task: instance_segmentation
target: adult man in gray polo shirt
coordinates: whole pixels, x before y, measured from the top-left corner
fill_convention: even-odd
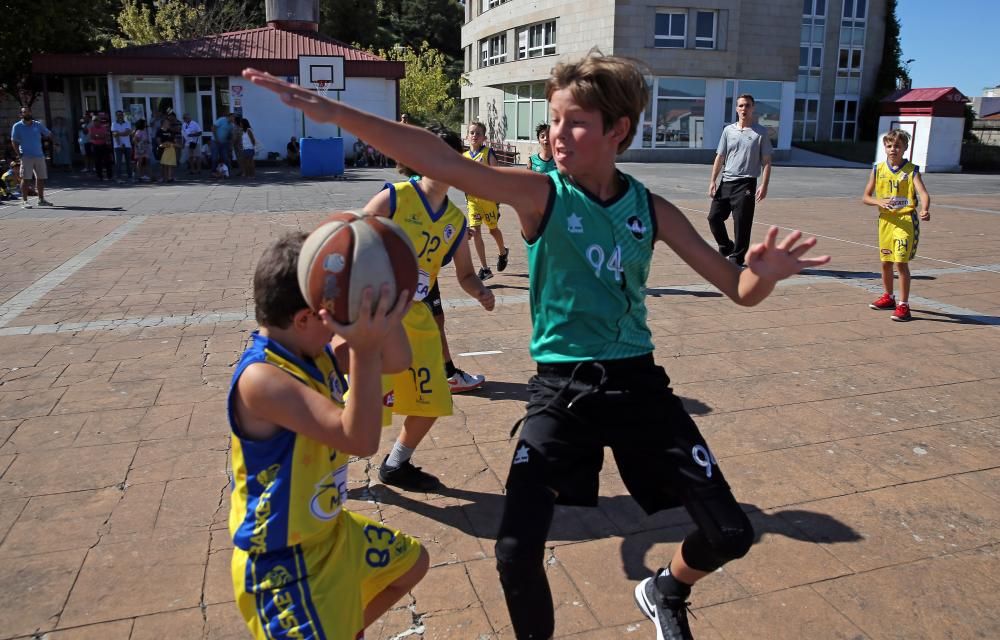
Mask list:
[[[725,127],[720,140],[712,170],[708,195],[712,200],[708,219],[710,228],[722,255],[738,266],[745,266],[744,260],[749,247],[755,207],[755,203],[766,198],[771,169],[772,148],[767,129],[753,122],[754,98],[747,93],[738,97],[736,106],[738,121]],[[728,235],[725,223],[732,213],[734,220],[734,242]],[[720,170],[722,174],[722,183],[717,186]],[[762,174],[761,185],[757,187],[757,178]]]
[[[35,179],[35,186],[38,196],[38,206],[53,206],[44,197],[44,184],[47,177],[47,168],[42,145],[42,138],[51,138],[51,132],[40,122],[33,119],[30,107],[22,107],[20,111],[22,119],[13,125],[11,133],[11,142],[15,155],[15,159],[21,160],[21,190],[23,201],[21,205],[25,208],[31,208],[28,199],[27,185],[33,175]]]

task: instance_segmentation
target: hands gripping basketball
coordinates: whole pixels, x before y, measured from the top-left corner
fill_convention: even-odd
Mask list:
[[[804,254],[817,244],[816,238],[810,238],[798,243],[802,235],[800,231],[793,231],[780,242],[776,244],[778,228],[773,226],[766,233],[764,241],[752,246],[746,256],[747,265],[754,274],[767,280],[778,281],[800,272],[804,268],[824,265],[830,261],[830,255],[803,259]]]
[[[391,296],[392,289],[388,283],[383,283],[380,288],[377,304],[374,304],[375,292],[373,287],[366,287],[362,293],[358,317],[350,324],[341,324],[335,321],[331,312],[325,308],[321,308],[317,313],[321,321],[327,328],[343,338],[351,348],[359,352],[375,351],[381,348],[388,334],[401,323],[403,317],[409,309],[412,301],[412,292],[403,289],[395,299]]]

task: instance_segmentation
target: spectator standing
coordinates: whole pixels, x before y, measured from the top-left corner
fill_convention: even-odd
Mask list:
[[[249,120],[241,117],[240,124],[241,150],[239,156],[240,169],[243,177],[250,178],[255,178],[255,164],[256,142]]]
[[[10,136],[15,158],[19,158],[21,162],[21,184],[22,204],[23,208],[31,208],[28,199],[28,182],[34,174],[39,206],[52,206],[52,204],[44,199],[44,182],[47,177],[47,168],[42,146],[42,138],[51,138],[51,132],[40,122],[33,119],[30,107],[21,107],[21,119],[13,125]]]
[[[55,118],[52,130],[52,139],[53,143],[52,160],[53,166],[63,167],[68,170],[72,164],[71,132],[69,127],[65,118],[60,116]]]
[[[737,100],[738,121],[725,127],[721,136],[712,170],[708,195],[712,199],[708,219],[710,228],[721,254],[738,266],[745,267],[745,255],[749,249],[755,205],[766,197],[771,170],[772,147],[767,129],[753,121],[754,103],[753,95],[743,93]],[[735,242],[729,238],[725,223],[731,213],[733,217]],[[716,182],[721,171],[722,177],[721,186]],[[762,174],[761,185],[757,187],[757,178]]]
[[[155,146],[159,151],[159,159],[161,170],[160,182],[174,182],[174,171],[177,165],[177,147],[175,143],[175,136],[171,129],[170,122],[165,118],[161,120],[160,129],[157,131],[155,139]]]
[[[114,157],[116,178],[119,183],[124,183],[124,178],[132,179],[132,142],[131,137],[133,132],[131,123],[125,120],[124,112],[120,110],[115,113],[115,120],[111,125],[111,130],[114,148]]]
[[[112,179],[112,158],[111,135],[108,125],[108,119],[105,113],[100,113],[93,116],[92,122],[88,130],[94,156],[95,171],[99,181],[104,181],[105,172],[108,180]]]
[[[216,166],[220,161],[224,162],[228,165],[231,161],[232,135],[232,126],[227,116],[221,116],[215,120],[213,125],[212,160],[212,165]]]
[[[202,129],[199,123],[191,118],[190,114],[184,113],[182,119],[182,125],[181,130],[185,146],[187,150],[187,157],[188,173],[200,174],[201,164],[200,142],[202,134]]]
[[[151,143],[145,119],[141,119],[135,123],[135,132],[133,138],[133,154],[135,163],[136,175],[136,181],[148,182],[151,180],[150,175],[150,159]]]
[[[300,146],[298,140],[295,136],[292,136],[289,142],[286,146],[287,156],[287,160],[290,166],[299,166],[300,162]]]
[[[89,110],[80,120],[78,128],[78,142],[80,146],[80,152],[83,156],[84,160],[84,167],[82,172],[93,172],[95,168],[93,150],[89,137],[89,127],[91,123],[93,115]]]

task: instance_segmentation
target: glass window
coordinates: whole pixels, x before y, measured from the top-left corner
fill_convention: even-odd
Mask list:
[[[506,62],[507,37],[505,32],[481,41],[481,67],[491,66]]]
[[[834,101],[834,109],[833,126],[831,138],[835,140],[853,140],[856,132],[856,123],[858,103],[857,100],[849,99],[839,99]]]
[[[556,22],[552,21],[533,25],[518,30],[518,59],[530,58],[545,55],[554,55],[556,51]]]
[[[701,49],[714,49],[716,38],[716,12],[712,11],[698,11],[696,14],[696,22],[695,47]]]
[[[795,103],[793,130],[793,140],[816,140],[818,105],[818,99],[812,98],[796,98]]]
[[[652,133],[654,147],[702,147],[702,131],[704,122],[705,80],[686,78],[657,78],[655,113],[651,116],[656,128]]]
[[[667,48],[684,48],[686,45],[686,30],[687,12],[664,12],[656,14],[654,43],[656,47]]]
[[[502,4],[509,2],[511,0],[482,0],[481,7],[481,12],[494,8]]]
[[[183,89],[185,93],[194,93],[196,90],[196,77],[183,77]]]
[[[502,134],[503,140],[530,140],[534,138],[534,129],[537,124],[548,121],[548,104],[544,96],[545,82],[539,82],[528,84],[506,85],[502,88],[504,92],[504,103],[505,129]]]
[[[198,77],[198,91],[212,91],[212,77]]]
[[[804,0],[803,5],[803,16],[825,16],[825,0]]]
[[[123,94],[167,95],[173,95],[174,91],[174,83],[172,79],[161,77],[153,77],[131,78],[126,77],[119,79],[119,91]]]

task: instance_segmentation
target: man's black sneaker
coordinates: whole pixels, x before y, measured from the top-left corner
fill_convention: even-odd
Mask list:
[[[498,272],[503,272],[506,268],[508,264],[509,248],[505,246],[504,253],[498,257],[497,268]]]
[[[634,595],[637,606],[656,626],[657,640],[693,640],[687,617],[687,603],[680,598],[665,597],[656,589],[655,576],[644,579],[636,586]]]
[[[485,281],[493,277],[493,272],[487,267],[481,267],[478,273],[479,278],[481,281]]]
[[[395,486],[408,491],[416,491],[425,492],[439,488],[441,484],[437,477],[422,471],[420,467],[416,467],[408,459],[398,467],[390,467],[386,465],[388,454],[383,460],[378,476],[383,484]]]

